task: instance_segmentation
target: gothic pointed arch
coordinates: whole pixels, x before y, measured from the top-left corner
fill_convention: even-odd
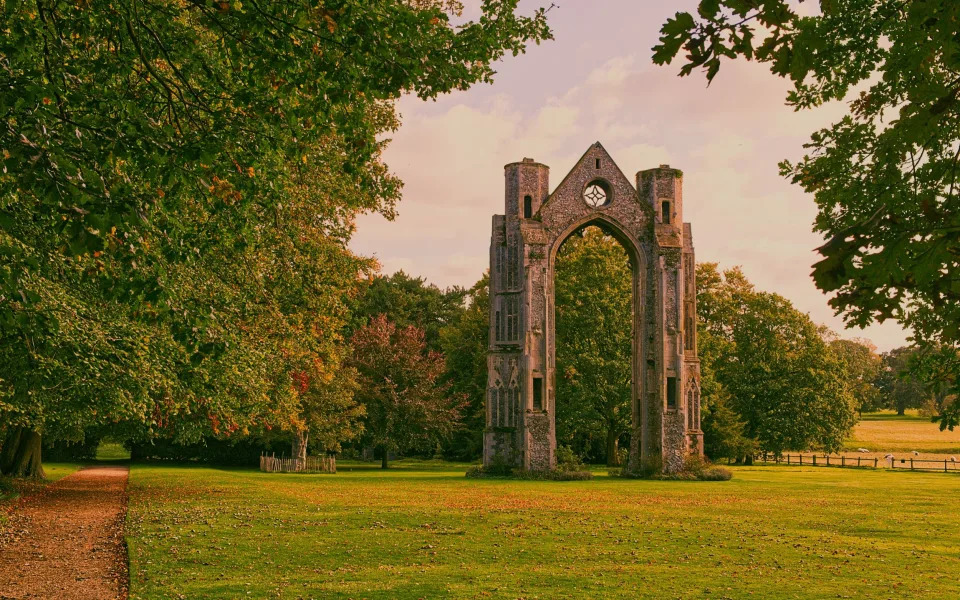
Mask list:
[[[629,468],[638,469],[644,461],[661,461],[666,471],[680,470],[686,453],[703,451],[699,429],[699,392],[684,399],[689,378],[700,379],[694,335],[684,331],[696,325],[689,319],[694,300],[692,229],[682,221],[682,173],[665,165],[638,173],[634,186],[599,142],[591,145],[554,191],[549,192],[549,167],[528,159],[505,166],[505,215],[494,215],[490,249],[491,299],[487,423],[484,448],[484,463],[507,459],[528,470],[547,470],[555,467],[555,397],[554,266],[557,250],[577,230],[596,224],[619,240],[630,257],[633,273],[632,427]]]

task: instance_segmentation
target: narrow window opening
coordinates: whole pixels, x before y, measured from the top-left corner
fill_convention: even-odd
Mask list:
[[[595,161],[595,165],[596,169],[600,169],[600,160],[598,157]]]
[[[662,212],[661,216],[663,224],[670,224],[670,218],[671,220],[670,211],[670,201],[662,201]]]
[[[674,377],[667,377],[667,409],[675,409],[677,406],[677,379]]]
[[[543,400],[543,381],[541,377],[533,377],[533,406],[534,410],[543,410],[544,403]]]
[[[530,195],[526,195],[524,197],[524,201],[523,218],[532,218],[532,199]]]

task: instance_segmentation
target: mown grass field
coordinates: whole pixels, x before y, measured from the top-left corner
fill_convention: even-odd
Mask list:
[[[599,598],[960,598],[960,543],[960,476],[945,474],[766,466],[736,468],[730,482],[655,482],[611,478],[600,472],[592,482],[549,482],[466,479],[466,465],[402,462],[386,473],[370,465],[342,465],[337,475],[286,475],[214,468],[133,465],[128,530],[131,571],[131,598]]]
[[[866,413],[864,417],[854,428],[848,447],[861,447],[880,452],[910,452],[915,450],[923,454],[956,455],[960,459],[960,429],[940,431],[939,425],[911,410],[905,416],[897,416],[894,412],[874,413]]]

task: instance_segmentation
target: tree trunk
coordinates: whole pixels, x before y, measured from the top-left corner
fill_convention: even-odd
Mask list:
[[[41,435],[34,431],[23,428],[19,428],[10,433],[5,441],[3,455],[2,474],[14,477],[44,478],[45,474],[41,463]]]
[[[387,469],[388,467],[389,452],[388,447],[385,445],[381,447],[381,469]]]
[[[14,427],[8,431],[2,447],[0,447],[0,473],[6,474],[12,468],[20,442],[23,429],[19,427]]]
[[[607,466],[614,467],[620,465],[618,449],[619,436],[613,428],[609,428],[607,432],[606,439]]]
[[[306,465],[307,451],[309,436],[309,430],[305,429],[303,430],[295,431],[292,446],[292,452],[291,456],[296,462],[296,469],[299,471],[304,470]]]

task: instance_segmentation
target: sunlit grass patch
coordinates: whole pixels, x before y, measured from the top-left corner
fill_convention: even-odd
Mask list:
[[[914,410],[903,416],[898,416],[892,411],[881,413],[867,413],[862,420],[855,425],[852,435],[846,444],[847,450],[855,450],[860,447],[870,450],[874,454],[882,455],[888,453],[901,454],[916,451],[921,454],[916,458],[942,459],[954,455],[960,459],[960,429],[940,431],[938,424],[931,422],[929,418],[921,416]]]
[[[96,454],[96,460],[101,461],[121,461],[130,459],[130,451],[124,447],[121,443],[105,441],[98,446]]]

